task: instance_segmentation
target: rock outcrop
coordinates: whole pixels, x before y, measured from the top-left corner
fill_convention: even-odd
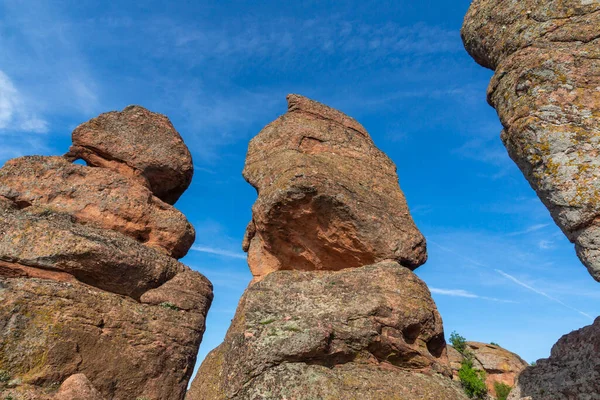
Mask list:
[[[597,399],[600,395],[600,316],[593,324],[563,336],[553,347],[549,358],[538,360],[535,366],[528,367],[518,376],[516,386],[509,396],[509,400],[529,399],[534,400]]]
[[[466,349],[473,357],[473,368],[486,372],[486,385],[491,396],[496,397],[494,383],[502,383],[514,388],[516,378],[520,372],[526,368],[529,364],[516,354],[496,345],[476,342],[466,342]],[[458,371],[464,358],[462,354],[455,350],[452,346],[448,346],[448,355],[453,373],[454,379],[458,381]]]
[[[426,261],[426,243],[411,217],[403,194],[399,188],[395,165],[384,153],[377,149],[367,131],[355,120],[332,108],[298,95],[289,95],[287,113],[265,127],[250,143],[243,175],[258,191],[258,198],[253,207],[253,217],[248,227],[243,245],[253,275],[258,279],[273,271],[290,269],[301,270],[336,270],[361,266],[388,259],[394,260],[413,270]]]
[[[413,223],[398,184],[394,165],[384,154],[377,150],[365,130],[357,122],[337,111],[297,95],[290,95],[288,113],[266,127],[250,144],[244,175],[259,191],[244,246],[250,253],[249,265],[256,278],[243,295],[224,342],[210,353],[202,364],[187,396],[186,400],[279,399],[386,399],[467,399],[462,390],[452,379],[447,357],[442,321],[427,287],[411,270],[426,260],[425,241]]]
[[[161,114],[154,113],[140,106],[128,106],[124,110],[105,113],[79,126],[73,131],[72,138],[73,144],[66,156],[71,161],[78,159],[84,160],[91,166],[107,168],[147,185],[158,198],[170,204],[174,204],[191,183],[193,172],[193,164],[190,152],[168,118]]]
[[[107,164],[88,162],[99,167],[75,165],[60,157],[25,157],[9,161],[0,171],[0,393],[2,398],[49,400],[97,399],[126,400],[146,398],[154,400],[183,399],[205,328],[205,318],[212,300],[212,286],[206,278],[175,260],[186,253],[195,238],[193,228],[181,213],[157,197],[166,193],[162,182],[147,184],[163,172],[146,176]],[[174,177],[187,175],[190,170],[180,166],[182,160],[189,159],[189,151],[181,151],[179,136],[165,118],[135,106],[127,109],[119,122],[90,122],[97,137],[87,137],[103,143],[112,135],[134,141],[137,135],[150,135],[134,153],[127,156],[125,143],[121,143],[119,160],[148,160],[151,155],[172,155],[176,160],[160,159],[160,165]],[[129,131],[120,136],[119,127]],[[108,133],[101,130],[107,124]]]
[[[481,66],[496,70],[488,89],[488,101],[497,111],[504,128],[501,137],[511,157],[516,163],[564,233],[575,245],[578,256],[595,279],[600,281],[600,31],[600,2],[592,0],[520,0],[474,0],[464,22],[462,36],[467,50]]]

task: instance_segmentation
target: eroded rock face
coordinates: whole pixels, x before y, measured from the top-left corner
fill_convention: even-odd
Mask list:
[[[519,357],[518,355],[498,346],[484,343],[474,342],[467,342],[466,350],[470,352],[473,356],[473,368],[486,371],[486,385],[491,396],[496,396],[494,385],[496,382],[505,384],[511,387],[515,386],[515,380],[519,373],[529,365],[529,364]],[[450,346],[448,346],[448,355],[453,373],[454,379],[458,381],[458,371],[464,358],[460,353]]]
[[[465,399],[459,387],[451,382],[441,319],[426,285],[408,269],[394,262],[383,262],[373,265],[333,272],[276,271],[247,289],[238,307],[235,318],[223,344],[210,353],[202,365],[186,400],[311,398],[336,399]]]
[[[74,146],[71,158],[85,158],[91,166],[74,165],[60,157],[25,157],[9,161],[0,171],[0,397],[24,400],[60,400],[91,399],[132,400],[137,399],[181,400],[185,394],[205,327],[205,319],[212,300],[212,286],[206,278],[175,260],[187,252],[194,239],[194,230],[183,215],[154,194],[174,203],[191,180],[191,158],[181,139],[165,117],[134,106],[121,113],[110,113],[83,125],[74,136],[81,140]]]
[[[600,393],[600,316],[593,324],[563,336],[553,347],[549,358],[536,361],[536,365],[526,368],[518,377],[516,386],[509,396],[509,400],[518,400],[524,398],[535,400],[596,399]]]
[[[193,164],[190,152],[179,134],[166,116],[152,112],[140,106],[129,106],[120,112],[116,111],[105,113],[77,127],[72,134],[73,145],[67,155],[70,160],[83,159],[91,166],[108,168],[126,176],[134,177],[141,182],[145,182],[157,197],[170,204],[174,204],[191,182],[193,171]]]
[[[133,238],[149,246],[160,250],[175,258],[184,257],[194,241],[195,235],[193,227],[179,211],[154,196],[148,188],[129,178],[104,168],[94,168],[73,164],[61,157],[44,157],[34,156],[18,158],[8,161],[0,171],[0,195],[10,199],[23,207],[33,205],[71,215],[80,223],[120,232]]]
[[[258,279],[275,270],[335,270],[358,267],[387,259],[394,260],[413,270],[426,261],[426,243],[410,216],[404,196],[399,187],[395,164],[382,152],[376,148],[368,133],[358,122],[338,111],[299,95],[289,95],[287,113],[265,127],[250,143],[243,175],[258,191],[258,198],[253,207],[253,218],[248,227],[243,247],[248,253],[248,262],[253,275]]]
[[[476,61],[496,71],[488,90],[488,100],[496,109],[503,125],[502,139],[511,157],[517,164],[565,234],[575,245],[578,256],[595,279],[600,281],[600,37],[600,2],[585,0],[514,1],[510,0],[474,0],[466,17],[462,31],[463,40],[466,48]]]

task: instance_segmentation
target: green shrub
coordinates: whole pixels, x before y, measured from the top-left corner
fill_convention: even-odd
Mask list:
[[[466,339],[455,331],[450,335],[450,341],[453,347],[460,353],[464,355],[466,350]]]
[[[6,382],[10,381],[11,377],[11,376],[8,372],[4,370],[0,370],[0,383]]]
[[[180,308],[173,304],[169,302],[162,302],[164,303],[160,303],[159,306],[165,308],[178,311],[180,310]]]
[[[473,363],[472,358],[468,357],[461,362],[461,368],[458,373],[459,378],[466,394],[473,399],[487,399],[487,389],[485,383],[485,372],[473,368]]]
[[[512,388],[508,385],[504,383],[496,382],[494,383],[494,387],[496,394],[496,396],[497,400],[506,400]]]
[[[529,364],[532,366],[536,366],[537,365],[536,361],[533,361]]]
[[[492,342],[489,344],[500,347],[500,345],[498,343]]]

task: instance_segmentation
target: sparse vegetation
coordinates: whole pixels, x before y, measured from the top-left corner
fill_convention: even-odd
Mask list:
[[[2,383],[10,381],[11,377],[11,376],[8,372],[4,370],[0,370],[0,383]]]
[[[494,388],[496,393],[496,399],[499,400],[507,400],[509,394],[512,388],[508,385],[504,383],[499,382],[495,382],[494,384]]]
[[[270,318],[263,320],[259,322],[262,325],[266,325],[271,324],[271,323],[276,321],[277,320],[273,318]]]
[[[164,303],[160,303],[159,306],[165,308],[178,311],[180,310],[180,308],[169,302],[162,302]]]
[[[532,366],[536,366],[537,365],[536,361],[533,361],[529,364]]]
[[[492,342],[489,344],[500,347],[500,345],[499,344],[495,342]]]
[[[478,370],[473,367],[473,355],[467,348],[466,339],[455,331],[450,336],[450,341],[452,345],[458,352],[462,354],[464,358],[461,363],[461,367],[458,373],[459,378],[466,394],[473,399],[486,399],[488,394],[485,382],[486,375],[484,371]]]
[[[460,353],[464,355],[465,355],[466,349],[466,339],[455,331],[450,335],[450,341],[453,347]]]

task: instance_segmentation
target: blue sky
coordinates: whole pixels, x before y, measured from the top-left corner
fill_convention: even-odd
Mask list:
[[[494,110],[485,103],[485,92],[491,73],[475,64],[462,48],[459,31],[469,0],[399,0],[374,2],[186,1],[101,2],[85,1],[0,1],[0,162],[25,154],[63,154],[68,150],[72,128],[98,114],[136,103],[169,116],[192,151],[196,169],[193,184],[177,205],[197,228],[196,246],[183,261],[212,280],[216,297],[208,318],[208,327],[199,358],[221,342],[242,293],[251,277],[240,245],[256,194],[241,176],[248,140],[286,109],[285,94],[300,93],[344,111],[365,125],[378,146],[397,163],[401,184],[416,223],[428,239],[429,261],[415,272],[428,284],[443,317],[447,334],[455,330],[470,340],[496,342],[530,361],[548,356],[551,347],[561,335],[590,323],[600,312],[600,291],[515,165],[508,157],[499,139],[500,126]]]

